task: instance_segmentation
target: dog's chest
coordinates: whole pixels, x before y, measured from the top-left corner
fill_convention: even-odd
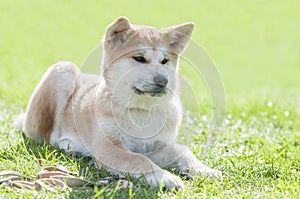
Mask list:
[[[124,115],[118,119],[115,118],[114,122],[118,133],[113,133],[115,138],[121,141],[122,145],[130,151],[137,153],[147,153],[155,151],[162,147],[167,145],[174,141],[176,137],[176,123],[172,117],[168,115],[166,111],[159,109],[154,109],[149,112],[141,111],[132,111],[124,112]]]

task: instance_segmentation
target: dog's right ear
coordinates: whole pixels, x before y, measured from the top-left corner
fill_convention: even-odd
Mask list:
[[[104,41],[110,46],[114,46],[119,45],[123,43],[129,38],[132,33],[133,32],[131,23],[128,18],[122,16],[118,18],[107,27]]]

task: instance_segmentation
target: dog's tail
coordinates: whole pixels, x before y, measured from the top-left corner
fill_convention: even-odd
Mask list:
[[[16,129],[19,130],[23,130],[23,127],[26,115],[25,113],[20,113],[22,114],[17,115],[13,118],[13,122],[12,126]]]

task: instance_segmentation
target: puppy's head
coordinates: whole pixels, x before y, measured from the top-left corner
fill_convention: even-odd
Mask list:
[[[184,50],[191,36],[194,27],[193,22],[167,28],[159,28],[144,26],[132,25],[130,21],[124,17],[120,17],[107,27],[103,43],[102,74],[109,91],[112,93],[114,98],[121,104],[127,103],[127,106],[140,107],[140,108],[147,107],[154,103],[164,102],[171,99],[177,92],[177,78],[179,54]]]

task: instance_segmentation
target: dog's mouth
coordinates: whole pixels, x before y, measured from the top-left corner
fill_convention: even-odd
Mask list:
[[[134,93],[140,95],[147,95],[153,97],[160,97],[166,94],[166,89],[165,87],[161,88],[163,87],[157,87],[159,86],[152,88],[154,89],[142,90],[136,87],[133,87]]]

